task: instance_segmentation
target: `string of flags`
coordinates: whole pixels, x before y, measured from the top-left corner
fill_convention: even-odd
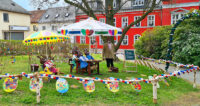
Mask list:
[[[182,68],[198,68],[199,70],[199,66],[196,66],[192,64],[188,64],[184,65],[184,64],[171,61],[162,59],[160,59],[158,60],[160,65],[161,61],[167,63],[174,64],[179,67]],[[155,62],[157,60],[155,59],[149,58],[145,58],[145,59]]]
[[[151,83],[156,80],[158,81],[160,80],[174,76],[179,76],[182,74],[190,73],[196,70],[199,70],[199,68],[195,67],[192,68],[183,70],[176,71],[172,73],[166,74],[162,74],[155,77],[151,76],[148,77],[148,79],[140,78],[133,78],[130,80],[125,80],[117,78],[110,77],[107,79],[102,79],[97,77],[89,78],[77,77],[71,74],[62,76],[47,74],[39,74],[38,79],[39,77],[39,88],[42,89],[43,85],[43,81],[42,79],[46,78],[53,79],[57,80],[56,85],[56,90],[60,93],[65,93],[68,91],[69,87],[69,85],[66,79],[74,79],[79,81],[82,82],[83,86],[83,87],[85,90],[85,91],[90,93],[95,91],[95,81],[97,82],[101,82],[104,84],[106,84],[106,86],[111,92],[115,92],[114,93],[119,91],[119,83],[130,84],[136,92],[140,92],[141,90],[141,85],[139,84],[140,82]],[[30,81],[29,88],[32,92],[36,92],[37,82],[37,80],[35,74],[27,74],[23,72],[19,75],[11,75],[7,73],[4,75],[0,75],[0,79],[5,78],[6,78],[4,81],[3,88],[5,92],[12,92],[17,88],[18,82],[18,78],[23,77],[29,78],[31,79]]]

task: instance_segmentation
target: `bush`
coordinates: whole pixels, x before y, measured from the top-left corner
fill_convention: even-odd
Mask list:
[[[142,35],[142,37],[140,37],[140,39],[136,42],[134,46],[135,46],[136,52],[138,55],[142,55],[146,57],[149,57],[157,59],[162,58],[166,56],[165,54],[167,53],[163,52],[167,46],[168,41],[165,39],[169,39],[168,38],[170,32],[171,26],[163,26],[161,27],[156,27],[153,29],[146,30]]]
[[[199,56],[200,50],[200,41],[199,43],[200,35],[200,26],[199,28],[200,23],[200,19],[195,17],[194,17],[187,20],[186,20],[179,25],[175,33],[173,47],[174,48],[173,55],[173,60],[179,62],[186,64],[194,64],[200,66],[200,54]]]

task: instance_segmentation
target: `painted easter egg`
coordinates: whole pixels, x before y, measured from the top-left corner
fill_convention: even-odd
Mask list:
[[[134,82],[132,83],[131,84],[132,88],[137,92],[141,92],[141,88],[142,89],[140,84],[138,82]],[[134,81],[136,79],[133,78],[132,80]]]
[[[117,82],[108,82],[107,86],[110,91],[113,92],[114,92],[114,93],[119,91],[119,82],[115,81]],[[115,78],[111,77],[107,79],[110,80],[114,81],[114,79]]]
[[[56,90],[60,93],[66,93],[69,89],[69,85],[67,81],[68,80],[66,80],[63,78],[59,78],[56,83]]]
[[[4,80],[3,86],[3,90],[6,92],[12,92],[16,90],[18,84],[18,80],[17,79],[7,78]]]
[[[37,79],[36,78],[32,78],[30,81],[30,83],[29,87],[32,92],[36,92],[37,83]],[[39,84],[40,90],[43,86],[43,82],[41,78],[39,80]]]
[[[83,81],[83,86],[85,90],[85,91],[90,93],[95,91],[95,84],[93,80],[86,80],[88,81]]]

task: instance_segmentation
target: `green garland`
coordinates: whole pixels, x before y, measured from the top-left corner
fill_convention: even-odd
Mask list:
[[[192,17],[196,17],[200,18],[200,14],[199,13],[200,11],[196,10],[193,10],[193,11],[187,14],[179,20],[177,22],[173,27],[171,30],[170,37],[169,38],[168,51],[167,50],[168,54],[167,52],[167,58],[165,58],[169,61],[173,60],[172,59],[172,51],[173,47],[172,46],[173,40],[173,36],[177,27],[186,19],[188,19]],[[167,72],[170,65],[170,62],[166,62],[166,67],[165,68]]]

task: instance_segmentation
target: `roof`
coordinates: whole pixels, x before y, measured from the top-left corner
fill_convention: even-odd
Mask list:
[[[46,11],[41,18],[39,22],[40,23],[46,23],[59,22],[57,23],[61,22],[74,21],[75,21],[75,14],[76,16],[75,11],[75,7],[73,6],[69,6],[65,7],[60,7],[50,8],[46,10]]]
[[[30,14],[27,10],[23,8],[16,3],[11,0],[1,0],[0,3],[0,10],[8,11],[13,12],[21,13],[26,14]]]
[[[38,23],[41,18],[46,11],[47,10],[36,10],[34,11],[30,11],[31,15],[31,23]]]

